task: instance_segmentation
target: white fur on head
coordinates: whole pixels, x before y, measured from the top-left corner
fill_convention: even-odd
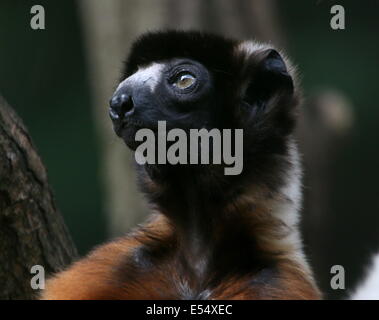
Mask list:
[[[268,43],[262,43],[254,41],[241,41],[236,47],[236,55],[241,55],[246,61],[251,56],[259,52],[262,52],[266,50],[273,49],[279,53],[285,64],[288,72],[291,77],[295,85],[295,90],[298,86],[297,79],[297,72],[296,68],[292,63],[288,57],[280,50],[276,48],[272,45]]]
[[[116,91],[128,84],[133,84],[133,86],[138,85],[147,85],[153,93],[162,75],[162,71],[165,65],[166,64],[160,63],[153,63],[148,66],[143,68],[139,68],[136,72],[121,82],[118,87]]]
[[[280,50],[274,47],[273,45],[269,44],[252,41],[244,41],[240,43],[239,43],[236,49],[237,54],[240,54],[245,55],[246,59],[247,58],[255,53],[264,51],[269,49],[273,49],[277,51],[280,55],[285,63],[286,66],[288,71],[291,75],[292,76],[294,76],[295,71],[293,66],[288,57]]]

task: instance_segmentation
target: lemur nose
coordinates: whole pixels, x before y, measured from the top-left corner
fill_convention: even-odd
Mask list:
[[[133,104],[132,97],[127,94],[123,93],[118,94],[116,93],[112,98],[110,101],[110,108],[109,112],[110,116],[113,120],[120,120],[125,117],[126,113],[127,113],[133,109]]]

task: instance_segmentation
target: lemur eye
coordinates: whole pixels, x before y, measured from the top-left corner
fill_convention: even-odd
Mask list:
[[[196,79],[192,74],[188,73],[180,73],[176,78],[176,79],[173,84],[176,87],[182,90],[186,89],[192,86],[196,81]]]

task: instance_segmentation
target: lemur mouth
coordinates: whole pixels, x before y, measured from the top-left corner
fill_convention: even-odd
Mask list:
[[[120,137],[123,137],[123,132],[127,130],[134,130],[135,132],[139,130],[140,129],[149,129],[155,131],[155,130],[154,126],[138,119],[134,119],[129,117],[129,118],[121,120],[122,121],[113,121],[113,125],[115,133]]]
[[[157,125],[149,124],[145,122],[138,119],[129,118],[118,121],[113,121],[113,125],[114,131],[118,137],[122,138],[127,146],[132,150],[135,151],[138,146],[143,142],[139,141],[136,141],[135,137],[138,130],[143,129],[148,129],[154,132],[154,134],[157,134]]]

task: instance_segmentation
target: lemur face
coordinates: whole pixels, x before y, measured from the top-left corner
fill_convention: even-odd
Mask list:
[[[271,46],[239,41],[197,32],[170,31],[166,32],[146,34],[134,43],[119,85],[110,101],[110,115],[113,122],[115,131],[133,151],[140,145],[135,140],[135,133],[142,128],[156,130],[158,121],[166,121],[168,130],[172,128],[179,128],[186,131],[190,129],[243,129],[243,148],[244,176],[246,180],[261,179],[263,175],[276,175],[276,171],[280,172],[288,161],[283,158],[289,153],[289,140],[295,125],[298,96],[291,69],[286,60]]]
[[[166,121],[167,127],[187,129],[209,127],[217,127],[217,122],[212,123],[211,106],[214,87],[211,73],[199,62],[187,58],[176,58],[152,63],[146,66],[139,67],[137,71],[122,81],[116,90],[111,101],[110,115],[113,121],[116,134],[123,138],[128,146],[133,149],[137,146],[134,137],[137,130],[141,128],[148,128],[155,131],[159,120]]]

